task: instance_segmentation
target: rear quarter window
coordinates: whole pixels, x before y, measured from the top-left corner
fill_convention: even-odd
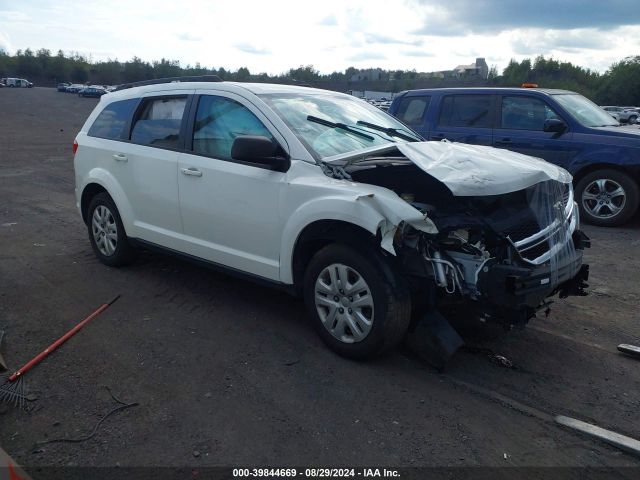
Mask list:
[[[130,120],[137,105],[139,99],[130,99],[109,103],[96,118],[88,132],[89,136],[109,139],[120,140],[122,137],[124,129]]]

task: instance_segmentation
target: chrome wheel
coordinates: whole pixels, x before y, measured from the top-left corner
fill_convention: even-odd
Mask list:
[[[98,205],[94,210],[92,218],[92,230],[93,238],[98,249],[103,256],[110,256],[114,254],[117,246],[117,227],[115,219],[111,211],[104,205]]]
[[[626,195],[625,191],[621,185],[615,181],[610,179],[597,179],[587,185],[582,194],[582,204],[586,212],[593,216],[601,219],[614,217],[620,213],[624,208],[626,204]]]
[[[324,326],[332,336],[344,343],[352,343],[364,340],[372,329],[374,318],[374,304],[371,291],[365,280],[356,270],[343,264],[335,263],[323,269],[316,280],[315,285],[315,305],[319,316]]]

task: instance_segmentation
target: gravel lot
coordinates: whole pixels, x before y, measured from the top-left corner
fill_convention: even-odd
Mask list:
[[[640,344],[640,220],[619,229],[584,228],[594,244],[585,257],[591,265],[591,296],[557,302],[549,318],[534,319],[528,328],[481,345],[509,358],[518,369],[502,368],[483,353],[459,352],[442,375],[403,350],[394,352],[375,362],[355,363],[338,357],[325,348],[306,320],[302,302],[288,295],[158,254],[144,253],[135,265],[122,269],[106,268],[95,259],[75,205],[71,146],[75,135],[97,101],[44,88],[14,89],[0,89],[0,329],[6,329],[5,359],[14,368],[23,363],[100,305],[121,292],[119,301],[27,376],[28,390],[37,396],[26,413],[0,406],[0,445],[28,470],[46,466],[209,466],[213,465],[316,466],[547,466],[640,467],[640,459],[555,425],[550,417],[561,413],[640,439],[640,362],[617,354],[619,343]],[[90,432],[101,416],[117,405],[104,386],[124,401],[140,403],[108,418],[91,441],[35,445],[45,439],[80,437]]]

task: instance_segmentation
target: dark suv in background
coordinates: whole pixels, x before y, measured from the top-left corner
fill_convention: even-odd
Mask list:
[[[640,129],[633,127],[623,127],[607,113],[585,97],[570,91],[533,88],[449,88],[402,91],[394,99],[389,112],[429,140],[448,140],[458,142],[494,146],[541,158],[564,168],[573,175],[577,200],[583,220],[596,225],[607,226],[621,225],[630,219],[638,209],[640,198]]]

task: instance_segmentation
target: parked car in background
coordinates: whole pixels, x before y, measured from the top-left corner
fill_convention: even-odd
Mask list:
[[[35,85],[33,83],[25,79],[21,78],[13,78],[9,77],[5,79],[5,84],[7,87],[16,88],[31,88]]]
[[[621,110],[617,110],[619,109],[619,107],[607,106],[601,106],[602,109],[606,112],[613,118],[618,121],[620,121],[620,116]]]
[[[637,122],[640,115],[640,108],[636,107],[624,107],[624,115],[625,115],[627,119],[627,123],[632,124],[638,123]]]
[[[70,83],[66,82],[62,82],[64,83],[58,83],[57,86],[57,91],[60,92],[66,92],[68,87],[69,87]]]
[[[79,92],[87,86],[83,84],[72,84],[66,87],[66,92],[69,93],[77,93]]]
[[[91,87],[86,87],[82,89],[77,94],[81,97],[90,97],[97,98],[107,93],[107,92],[104,88],[100,87],[90,86]]]
[[[102,97],[78,134],[73,145],[77,206],[95,254],[104,265],[120,266],[132,261],[137,247],[159,249],[284,288],[303,297],[318,334],[336,353],[355,358],[370,358],[400,343],[408,330],[413,312],[428,304],[432,310],[454,304],[479,326],[490,321],[506,327],[525,324],[540,309],[548,309],[547,296],[583,295],[589,267],[582,264],[583,249],[590,243],[580,229],[570,176],[564,169],[537,159],[500,149],[441,142],[426,142],[393,117],[350,95],[307,87],[197,80],[178,82],[173,79],[139,82]]]
[[[636,123],[638,116],[638,111],[636,107],[630,107],[608,106],[603,106],[602,108],[615,118],[619,120],[622,123]]]
[[[456,142],[494,146],[538,157],[565,168],[573,175],[576,196],[583,220],[600,226],[612,226],[624,224],[637,212],[640,199],[640,131],[621,128],[619,123],[599,107],[583,96],[571,91],[536,88],[450,88],[404,91],[395,97],[389,112],[429,140],[447,139]]]

